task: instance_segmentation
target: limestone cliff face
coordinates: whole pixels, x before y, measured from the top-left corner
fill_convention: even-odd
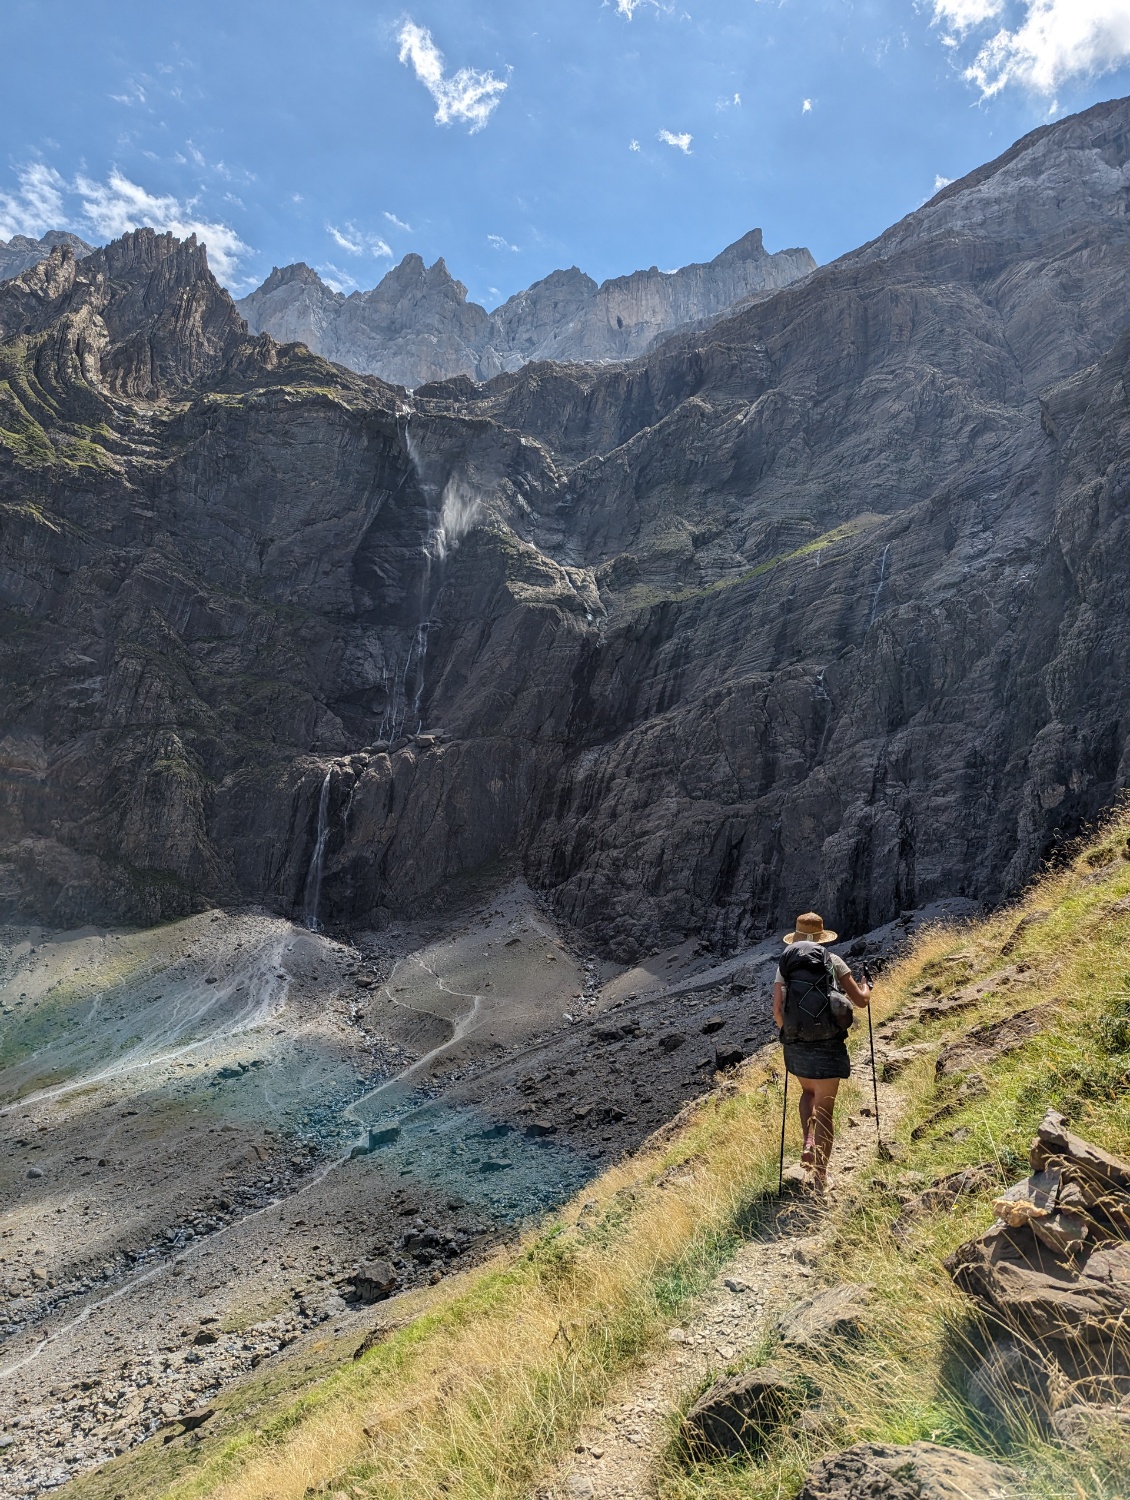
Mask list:
[[[1115,101],[1036,133],[862,250],[634,361],[603,367],[536,362],[481,387],[457,378],[405,393],[244,329],[195,247],[130,237],[92,266],[63,252],[1,287],[0,562],[0,889],[7,904],[57,918],[113,911],[152,916],[207,898],[252,899],[300,911],[328,772],[322,920],[367,923],[441,899],[469,874],[514,863],[595,941],[625,959],[696,931],[721,948],[765,933],[812,904],[849,932],[946,893],[996,900],[1022,883],[1057,840],[1105,807],[1130,778],[1130,613],[1124,583],[1130,536],[1130,254],[1130,101]]]
[[[0,240],[0,281],[15,277],[47,257],[55,247],[62,245],[69,246],[78,257],[91,253],[92,247],[75,234],[65,231],[51,230],[37,240],[25,235],[14,235],[10,241]]]
[[[770,292],[810,273],[816,264],[807,250],[786,250],[770,255],[763,248],[761,230],[753,230],[709,263],[690,265],[668,274],[655,268],[598,284],[575,268],[556,272],[505,302],[492,315],[467,299],[467,289],[450,275],[442,259],[427,268],[418,255],[409,255],[373,289],[346,297],[333,291],[304,263],[273,271],[266,282],[238,303],[251,328],[284,342],[298,340],[325,357],[408,388],[460,375],[481,381],[539,359],[604,363],[638,356],[676,328],[707,322],[750,298]]]

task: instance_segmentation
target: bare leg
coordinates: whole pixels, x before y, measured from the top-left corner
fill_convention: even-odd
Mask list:
[[[814,1129],[812,1119],[816,1100],[816,1096],[807,1082],[802,1082],[802,1089],[799,1102],[799,1112],[803,1139],[802,1164],[806,1167],[813,1167],[815,1160]]]
[[[802,1091],[800,1110],[806,1145],[811,1134],[813,1149],[813,1166],[815,1183],[820,1187],[825,1186],[828,1164],[834,1143],[834,1112],[836,1098],[840,1082],[838,1078],[816,1080],[799,1079]]]

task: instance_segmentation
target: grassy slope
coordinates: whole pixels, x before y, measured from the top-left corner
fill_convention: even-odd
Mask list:
[[[146,1447],[67,1489],[75,1497],[221,1496],[235,1500],[286,1500],[319,1491],[409,1500],[519,1497],[572,1440],[578,1424],[617,1379],[657,1348],[737,1242],[772,1214],[780,1093],[770,1064],[758,1063],[736,1087],[690,1110],[652,1150],[607,1172],[553,1224],[496,1263],[407,1304],[411,1320],[358,1362],[279,1369],[217,1402],[228,1419],[197,1446]],[[906,1442],[922,1438],[1005,1454],[1028,1474],[1033,1494],[1103,1500],[1125,1493],[1126,1455],[1109,1443],[1084,1457],[1042,1442],[1021,1424],[1009,1437],[979,1429],[946,1378],[956,1350],[975,1333],[969,1307],[950,1287],[940,1261],[951,1248],[989,1225],[997,1186],[1024,1174],[1028,1141],[1048,1104],[1063,1109],[1082,1133],[1115,1152],[1130,1153],[1130,899],[1130,814],[1119,816],[1068,868],[1038,883],[1019,905],[963,930],[928,934],[884,982],[876,1013],[893,1015],[916,993],[948,994],[972,982],[1012,974],[954,1020],[911,1028],[900,1039],[929,1047],[892,1085],[901,1105],[899,1160],[871,1172],[832,1208],[832,1244],[818,1271],[822,1281],[867,1280],[876,1285],[874,1315],[864,1342],[806,1362],[804,1375],[822,1391],[826,1425],[816,1432],[785,1431],[756,1462],[685,1468],[672,1445],[659,1482],[665,1500],[788,1496],[813,1458],[861,1438]],[[1018,1051],[980,1068],[989,1088],[962,1101],[957,1082],[935,1079],[934,1056],[961,1031],[1036,1004],[1047,1004],[1039,1032]],[[920,1214],[906,1236],[890,1232],[901,1209],[899,1175],[913,1170],[929,1181],[965,1165],[990,1163],[990,1180],[949,1210]]]

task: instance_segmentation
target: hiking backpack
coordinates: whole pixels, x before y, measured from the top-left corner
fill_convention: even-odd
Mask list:
[[[787,1043],[838,1040],[845,1037],[853,1019],[853,1007],[838,988],[831,958],[822,945],[808,941],[797,941],[786,948],[778,967],[785,984],[784,1019],[781,1034],[782,1040]]]

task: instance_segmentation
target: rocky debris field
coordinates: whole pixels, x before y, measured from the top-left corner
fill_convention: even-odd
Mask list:
[[[363,1336],[371,1303],[467,1267],[645,1138],[772,1036],[767,997],[779,941],[719,961],[693,942],[624,969],[577,951],[520,882],[494,891],[455,918],[337,940],[261,914],[216,912],[142,931],[7,929],[0,972],[0,1111],[5,1147],[0,1172],[0,1388],[4,1395],[2,1496],[33,1496],[157,1434],[173,1435],[223,1387],[324,1329]],[[855,959],[881,960],[938,911],[930,909],[845,945]]]

